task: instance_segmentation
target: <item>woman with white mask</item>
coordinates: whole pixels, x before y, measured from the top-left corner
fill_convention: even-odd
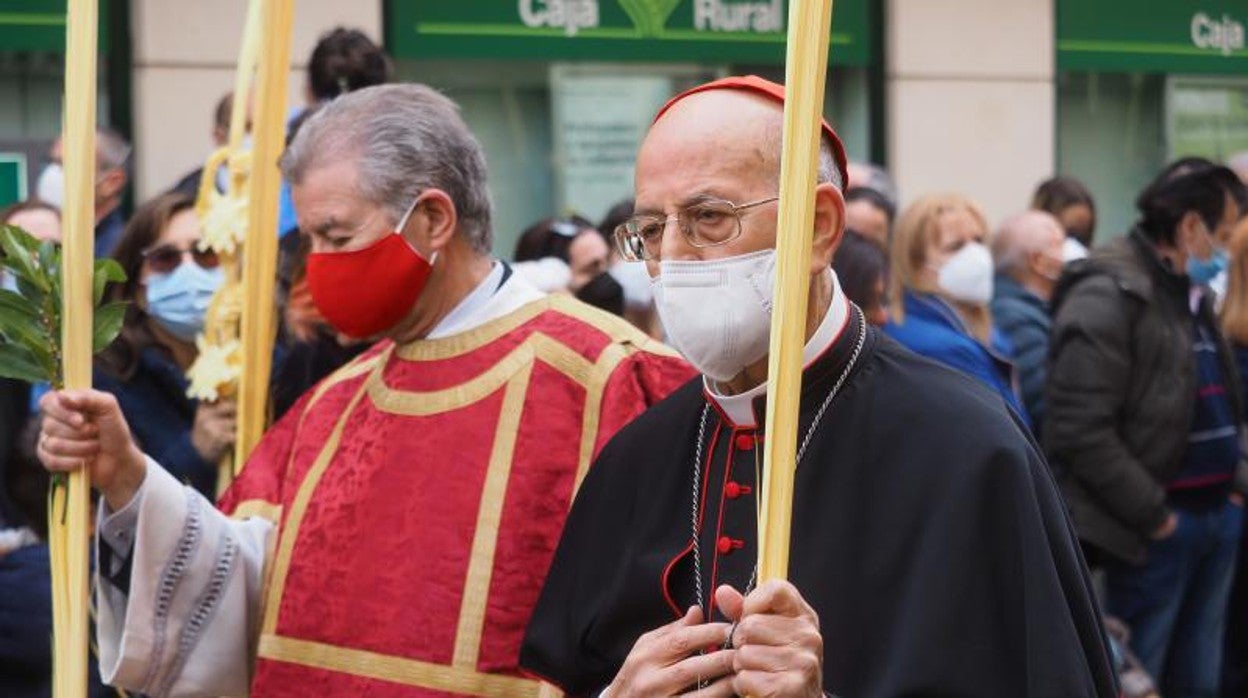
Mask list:
[[[115,395],[140,445],[176,477],[191,484],[207,496],[213,498],[218,462],[233,444],[235,436],[235,407],[233,402],[199,403],[186,397],[186,370],[197,357],[196,336],[202,331],[206,310],[224,277],[215,253],[198,249],[202,229],[191,198],[181,193],[167,193],[146,203],[135,212],[112,255],[127,273],[127,282],[110,286],[106,293],[106,302],[121,301],[130,303],[120,337],[98,357],[95,374],[96,387]]]
[[[1025,415],[1017,394],[1017,385],[1008,341],[993,328],[989,305],[993,292],[994,263],[986,242],[988,227],[984,214],[974,202],[958,194],[927,195],[910,205],[899,220],[892,239],[890,293],[894,300],[885,332],[907,348],[970,375],[998,392],[1009,406],[1025,421]]]

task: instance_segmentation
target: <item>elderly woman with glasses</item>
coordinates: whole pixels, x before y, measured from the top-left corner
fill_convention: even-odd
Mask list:
[[[197,357],[196,335],[201,331],[209,302],[223,279],[215,253],[198,249],[202,229],[191,198],[181,193],[169,193],[143,204],[134,214],[112,254],[127,273],[127,281],[109,287],[106,300],[130,303],[120,337],[99,356],[94,377],[97,387],[115,395],[135,437],[145,451],[165,466],[174,476],[212,498],[216,477],[216,464],[235,441],[235,405],[230,401],[199,403],[186,397],[186,370]]]

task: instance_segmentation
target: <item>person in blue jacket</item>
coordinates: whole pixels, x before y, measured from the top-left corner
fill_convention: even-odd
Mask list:
[[[156,197],[139,207],[112,254],[127,274],[126,282],[109,287],[105,300],[129,302],[122,333],[98,358],[94,377],[97,388],[114,394],[141,447],[175,476],[214,500],[219,460],[233,445],[235,433],[235,407],[232,401],[205,403],[188,399],[186,371],[197,356],[196,335],[202,331],[206,310],[223,278],[216,253],[198,249],[202,229],[191,198],[175,192]]]
[[[1044,418],[1044,393],[1051,321],[1049,303],[1063,267],[1063,250],[1066,236],[1059,221],[1049,213],[1032,210],[1011,216],[1000,225],[993,237],[992,250],[996,268],[993,299],[990,305],[994,323],[1012,344],[1020,382],[1022,401],[1033,427],[1038,429]]]
[[[910,205],[899,220],[892,240],[890,285],[893,302],[884,332],[912,351],[954,368],[990,386],[1024,421],[1027,417],[1016,393],[1012,349],[1005,337],[994,329],[989,307],[993,292],[994,264],[985,242],[989,230],[984,214],[974,202],[958,194],[927,195]]]

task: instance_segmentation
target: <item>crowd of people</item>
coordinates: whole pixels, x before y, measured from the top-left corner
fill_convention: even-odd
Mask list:
[[[377,428],[425,459],[454,446],[492,464],[491,435],[457,445],[482,417],[453,416],[459,387],[439,379],[521,360],[488,353],[542,333],[576,390],[557,371],[531,368],[533,387],[501,397],[515,413],[513,480],[501,481],[543,525],[499,541],[500,551],[540,549],[535,568],[514,589],[475,588],[536,614],[482,610],[475,630],[486,665],[507,674],[517,663],[576,691],[633,686],[756,691],[764,684],[718,682],[731,671],[703,657],[693,682],[643,683],[648,663],[682,664],[689,652],[666,655],[649,632],[669,609],[685,612],[666,587],[670,575],[691,576],[699,609],[656,632],[705,648],[752,611],[803,637],[823,629],[823,652],[846,648],[819,620],[857,622],[868,607],[877,632],[853,651],[902,652],[934,686],[1003,686],[1025,675],[1038,696],[1068,685],[1106,696],[1098,661],[1100,624],[1110,628],[1107,658],[1127,695],[1248,696],[1248,629],[1227,620],[1248,614],[1248,536],[1244,536],[1244,396],[1248,394],[1248,188],[1233,169],[1201,158],[1184,158],[1161,170],[1135,201],[1139,221],[1131,231],[1097,231],[1094,197],[1073,177],[1050,178],[995,227],[970,195],[900,192],[881,167],[846,163],[833,129],[826,125],[815,220],[845,220],[816,230],[808,371],[830,402],[862,357],[880,395],[949,409],[919,416],[914,444],[879,425],[919,409],[867,400],[860,386],[815,457],[895,464],[1010,461],[1018,483],[958,470],[913,492],[879,474],[848,481],[877,495],[977,497],[971,523],[935,511],[913,524],[952,532],[971,525],[986,547],[1034,544],[1016,564],[1062,611],[1016,636],[979,611],[936,596],[978,576],[937,577],[925,593],[888,585],[916,616],[889,617],[894,607],[861,605],[870,585],[859,579],[812,590],[809,575],[841,576],[846,559],[898,573],[895,559],[850,554],[881,520],[848,499],[836,505],[854,516],[814,521],[832,528],[794,544],[813,572],[795,574],[800,589],[767,587],[769,607],[750,606],[754,574],[731,554],[754,543],[722,532],[732,500],[762,486],[753,465],[761,427],[753,403],[766,387],[766,323],[771,307],[754,293],[773,273],[766,240],[746,222],[776,198],[678,199],[679,177],[733,153],[676,141],[719,119],[728,130],[760,107],[740,94],[783,99],[760,82],[729,83],[665,108],[638,156],[638,199],[625,198],[597,223],[574,213],[537,221],[522,232],[507,263],[491,258],[491,220],[481,152],[450,101],[425,88],[366,89],[392,79],[385,53],[360,33],[339,28],[323,37],[310,59],[307,105],[291,114],[284,167],[279,284],[282,325],[274,355],[272,398],[277,426],[219,506],[244,522],[202,512],[197,501],[215,501],[218,462],[234,446],[236,410],[229,398],[210,403],[187,398],[187,371],[221,274],[216,254],[202,248],[194,198],[204,173],[195,171],[123,217],[129,146],[112,130],[97,132],[96,254],[116,259],[128,276],[106,295],[129,304],[121,336],[96,359],[96,397],[60,400],[45,387],[0,379],[0,683],[8,696],[46,695],[51,667],[44,466],[59,469],[46,440],[72,441],[71,413],[118,414],[144,458],[101,459],[118,472],[147,473],[142,487],[104,487],[100,568],[103,676],[153,694],[205,691],[271,690],[291,680],[298,653],[277,641],[309,630],[307,595],[341,569],[362,575],[357,594],[380,590],[440,623],[453,588],[394,590],[394,576],[361,572],[395,549],[342,516],[317,519],[324,551],[293,556],[281,508],[309,504],[290,493],[352,439],[353,477],[395,477],[394,492],[433,492],[416,507],[452,518],[459,484],[427,473],[410,482],[370,451]],[[203,545],[178,592],[191,600],[225,568],[234,606],[215,607],[202,641],[216,659],[198,667],[174,646],[139,657],[148,642],[121,630],[153,619],[190,638],[192,626],[129,602],[169,575],[165,557],[134,545],[182,546],[176,530],[193,522]],[[958,683],[956,666],[929,668],[921,639],[939,636],[956,616],[975,637],[1036,641],[1030,666],[979,667],[983,682]],[[618,559],[667,545],[667,529],[642,523],[647,500],[690,491],[666,455],[696,437],[693,534],[684,553],[613,567]],[[4,211],[3,222],[59,242],[62,178],[54,143],[35,198]],[[875,655],[824,674],[878,696],[920,689]],[[418,568],[471,576],[438,556],[450,529],[421,532],[401,526]],[[347,605],[320,619],[345,637],[383,607]],[[259,580],[271,554],[305,604],[295,608]],[[676,243],[689,258],[719,248],[748,253],[718,260],[713,280],[671,251]],[[1001,603],[1022,598],[1031,624],[1050,608],[1004,582],[987,596]],[[378,254],[370,276],[350,276],[339,249]],[[721,523],[703,528],[698,487],[713,479],[726,498],[703,503]],[[536,447],[523,429],[530,419],[571,440]],[[224,144],[232,96],[224,96],[213,114],[214,141]],[[373,247],[352,247],[371,232],[370,205],[390,218]],[[353,278],[378,291],[362,301],[325,281]],[[363,500],[396,523],[413,502]],[[449,430],[422,443],[402,418]],[[258,670],[253,648],[237,628],[262,628]],[[639,527],[602,542],[614,516]],[[806,409],[809,442],[829,402]],[[974,550],[939,553],[972,571]],[[376,413],[347,422],[364,394]],[[325,158],[359,155],[351,168],[330,168]],[[836,348],[856,331],[862,334],[853,356]],[[476,545],[450,553],[454,565],[478,555]],[[843,445],[875,430],[868,452]],[[586,481],[558,544],[573,489]],[[519,526],[500,505],[490,525]],[[876,531],[876,543],[890,549],[910,546]],[[778,122],[771,103],[750,127]],[[673,397],[629,427],[623,425],[671,393]],[[687,501],[654,518],[688,516]],[[915,354],[954,370],[933,374]],[[832,482],[805,483],[834,499]],[[1067,511],[1078,545],[1064,541]],[[988,663],[998,647],[968,653]],[[1094,577],[1098,601],[1079,589]],[[694,369],[706,377],[679,391]],[[666,597],[645,586],[652,572]],[[587,477],[588,464],[618,430]],[[433,394],[440,409],[415,404]],[[207,174],[224,189],[225,171]],[[544,491],[558,502],[529,502]]]
[[[1122,629],[1120,649],[1129,649],[1165,695],[1219,695],[1243,695],[1248,661],[1241,618],[1248,593],[1243,516],[1243,401],[1248,353],[1248,189],[1231,168],[1200,158],[1183,158],[1165,167],[1137,197],[1138,223],[1120,236],[1114,230],[1095,245],[1096,204],[1085,187],[1069,176],[1040,183],[1029,206],[992,228],[974,201],[958,194],[916,197],[892,223],[892,201],[878,189],[847,191],[847,211],[851,231],[844,251],[874,245],[873,255],[889,261],[863,264],[863,251],[833,262],[844,279],[871,268],[873,279],[845,286],[862,308],[886,307],[877,316],[886,333],[911,350],[952,367],[1001,394],[1039,442],[1060,485],[1091,569],[1104,572],[1102,601],[1112,627]]]

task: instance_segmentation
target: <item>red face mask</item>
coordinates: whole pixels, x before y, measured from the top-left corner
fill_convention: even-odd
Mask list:
[[[433,266],[399,234],[415,206],[415,202],[396,229],[365,249],[347,252],[314,253],[309,255],[307,263],[308,285],[316,305],[328,322],[345,335],[360,338],[375,336],[393,327],[411,311],[427,282]]]

